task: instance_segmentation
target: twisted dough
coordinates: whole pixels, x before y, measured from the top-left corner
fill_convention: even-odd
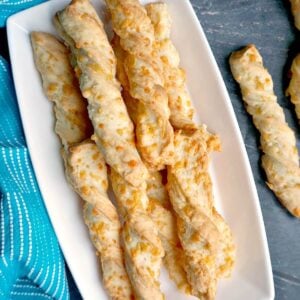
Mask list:
[[[291,5],[291,9],[294,17],[295,25],[298,30],[300,30],[300,1],[298,0],[290,0]]]
[[[262,157],[262,165],[266,173],[268,181],[268,185],[274,192],[284,206],[296,217],[300,217],[300,174],[298,154],[296,144],[295,135],[286,122],[282,108],[278,105],[276,96],[274,95],[272,78],[266,69],[264,68],[262,58],[254,45],[249,45],[243,49],[232,54],[230,60],[231,69],[235,79],[240,85],[247,110],[253,117],[253,121],[256,127],[260,132],[261,136],[260,140],[262,149],[264,153]]]
[[[116,62],[113,52],[109,44],[102,25],[93,8],[87,0],[73,1],[68,7],[57,15],[56,24],[65,41],[71,48],[77,69],[79,68],[81,89],[89,102],[89,112],[97,134],[97,128],[106,128],[106,131],[99,131],[95,142],[106,147],[108,142],[116,146],[107,156],[108,148],[104,152],[106,161],[112,166],[111,179],[114,191],[116,195],[119,210],[125,222],[122,235],[124,244],[126,268],[138,299],[162,299],[164,295],[160,292],[158,279],[160,266],[163,254],[163,250],[155,226],[146,213],[148,199],[146,193],[146,185],[145,180],[147,172],[139,157],[134,143],[133,126],[121,97],[119,84],[115,78]],[[115,163],[121,162],[121,166]],[[114,160],[113,164],[110,159]]]
[[[170,209],[170,205],[166,190],[162,182],[162,177],[158,171],[150,171],[147,181],[147,195],[149,199],[149,205],[146,206],[150,217],[157,227],[160,239],[161,239],[162,245],[165,251],[164,263],[168,271],[170,277],[176,284],[179,289],[187,293],[190,293],[190,287],[187,281],[185,272],[183,266],[184,259],[183,258],[184,255],[178,239],[175,219]],[[117,74],[118,77],[123,86],[127,86],[127,76],[124,70],[123,60],[124,50],[120,47],[118,38],[116,35],[113,40],[113,47],[118,61]],[[136,124],[138,116],[138,100],[132,98],[128,92],[124,89],[123,93],[123,97],[127,107],[130,116],[134,123]]]
[[[128,90],[132,97],[138,100],[138,116],[136,126],[137,145],[144,160],[151,168],[162,169],[164,165],[172,163],[173,145],[173,129],[169,121],[170,112],[168,105],[168,96],[163,86],[162,66],[159,60],[153,55],[154,31],[150,20],[147,15],[146,10],[140,4],[138,0],[105,0],[112,15],[112,21],[113,29],[120,39],[120,46],[126,51],[124,59],[124,67],[128,80],[128,84],[123,87]]]
[[[176,220],[169,201],[166,189],[162,182],[162,177],[160,173],[156,171],[150,173],[149,179],[147,181],[147,193],[149,200],[148,212],[151,218],[157,226],[160,238],[165,252],[164,263],[167,269],[169,276],[175,283],[179,289],[187,294],[191,294],[191,287],[187,280],[187,275],[184,268],[185,256],[178,237],[177,230]]]
[[[155,51],[155,55],[159,58],[162,65],[162,69],[164,81],[164,86],[168,94],[170,113],[171,111],[170,120],[172,125],[179,129],[189,129],[197,127],[193,121],[194,111],[190,97],[186,87],[186,78],[185,71],[179,67],[180,60],[178,52],[170,39],[171,31],[171,17],[169,13],[167,4],[163,3],[152,3],[145,6],[148,15],[154,27],[155,41],[154,47]]]
[[[291,68],[291,78],[288,89],[287,88],[286,95],[291,97],[291,101],[295,106],[295,108],[298,120],[300,123],[300,55],[299,53],[293,61]]]
[[[75,75],[70,65],[68,57],[69,53],[65,47],[52,35],[45,33],[33,32],[31,36],[36,65],[42,77],[44,90],[48,98],[55,103],[56,130],[64,146],[62,150],[66,169],[66,175],[73,188],[85,202],[84,207],[84,219],[89,228],[91,238],[97,250],[100,254],[104,285],[112,299],[132,299],[132,291],[129,279],[126,273],[122,250],[120,244],[120,224],[116,210],[108,198],[107,193],[107,174],[104,159],[94,143],[86,139],[91,135],[91,125],[89,121],[85,102],[80,93]]]
[[[125,260],[128,273],[135,291],[135,294],[138,299],[165,299],[160,290],[159,283],[160,266],[164,253],[158,233],[157,228],[147,213],[149,202],[146,191],[146,185],[138,188],[126,183],[122,177],[112,169],[110,179],[111,177],[112,186],[116,197],[119,210],[125,221],[123,232],[123,240],[125,252]]]
[[[125,269],[123,251],[120,245],[120,235],[121,227],[118,215],[116,209],[109,199],[107,193],[108,183],[106,166],[103,157],[94,142],[90,141],[86,141],[81,144],[76,145],[69,148],[69,152],[65,157],[66,175],[70,183],[74,189],[85,202],[84,207],[84,216],[85,222],[89,228],[90,234],[92,241],[100,255],[101,263],[103,274],[103,283],[109,295],[112,299],[133,299],[133,293],[130,282]]]
[[[227,225],[222,218],[216,211],[213,205],[212,185],[208,170],[209,159],[208,155],[210,151],[219,149],[219,142],[216,137],[208,133],[205,127],[201,126],[198,130],[187,132],[179,131],[175,133],[174,146],[175,144],[175,157],[174,164],[168,167],[168,182],[167,186],[171,202],[176,213],[177,221],[178,233],[186,258],[185,264],[188,280],[192,287],[192,294],[202,299],[215,299],[217,279],[230,274],[235,258],[235,249],[230,231]]]
[[[146,207],[151,218],[157,227],[158,231],[165,253],[164,262],[169,274],[170,278],[175,282],[179,289],[189,294],[190,289],[183,266],[184,259],[182,259],[184,255],[178,239],[175,219],[170,209],[170,204],[165,187],[162,183],[162,177],[158,171],[151,171],[147,180],[147,195],[150,203],[144,207]],[[117,69],[117,75],[123,87],[128,86],[128,80],[124,69],[123,60],[125,52],[120,46],[118,37],[114,36],[112,43],[117,59],[118,64]],[[125,89],[123,92],[123,97],[127,107],[130,116],[134,123],[136,124],[138,116],[138,100],[131,97],[129,93]]]
[[[43,89],[49,100],[53,101],[54,105],[54,111],[56,116],[55,131],[60,138],[64,146],[80,142],[88,137],[92,134],[92,126],[89,120],[85,101],[80,92],[74,72],[69,62],[69,53],[66,47],[62,44],[53,36],[49,34],[40,32],[32,32],[31,35],[32,46],[34,51],[34,57],[37,68],[42,77]]]
[[[108,41],[103,26],[94,9],[91,5],[88,0],[73,0],[70,5],[56,15],[55,22],[56,27],[67,45],[71,48],[72,56],[72,62],[76,67],[80,82],[80,87],[84,97],[88,99],[88,111],[94,127],[95,133],[94,138],[107,163],[127,180],[131,184],[137,186],[144,182],[147,176],[147,171],[140,158],[135,146],[133,126],[120,93],[120,87],[119,82],[115,79],[116,69],[116,60],[112,49]]]

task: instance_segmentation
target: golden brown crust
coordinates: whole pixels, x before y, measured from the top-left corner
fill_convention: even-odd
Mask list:
[[[298,30],[300,30],[300,1],[298,0],[290,0],[292,13],[294,17],[295,25]]]
[[[73,188],[85,202],[84,207],[84,218],[89,230],[92,242],[100,255],[104,285],[110,297],[117,300],[130,300],[133,296],[131,285],[126,272],[122,249],[120,243],[120,222],[115,208],[107,196],[108,183],[106,166],[103,158],[96,145],[91,140],[84,140],[91,135],[91,130],[85,130],[92,127],[89,122],[85,100],[81,96],[75,76],[69,62],[69,52],[57,39],[48,34],[35,32],[31,34],[36,63],[43,80],[43,85],[48,98],[55,103],[56,130],[61,139],[64,146],[62,152],[64,158],[67,178]]]
[[[96,131],[95,139],[105,155],[105,159],[111,166],[111,181],[116,196],[119,211],[125,223],[122,234],[125,253],[126,268],[136,295],[138,299],[162,299],[163,295],[160,290],[158,278],[163,252],[156,228],[151,220],[145,212],[148,204],[145,181],[147,172],[138,155],[134,142],[133,127],[120,94],[120,86],[115,78],[116,68],[116,61],[100,21],[94,13],[94,9],[87,0],[78,0],[73,2],[66,9],[58,14],[56,20],[58,29],[71,49],[75,60],[74,66],[79,70],[81,89],[89,102],[89,113]],[[128,172],[131,167],[134,173]],[[121,165],[115,165],[116,160]]]
[[[172,159],[173,149],[173,129],[169,121],[170,112],[168,106],[168,97],[163,85],[163,78],[161,72],[161,64],[153,55],[154,30],[150,20],[147,15],[145,8],[141,6],[138,0],[123,0],[119,1],[111,0],[107,0],[106,2],[111,13],[113,28],[120,39],[119,46],[126,51],[126,55],[123,59],[124,68],[127,78],[129,84],[124,86],[128,91],[132,97],[138,100],[138,117],[136,121],[136,127],[137,145],[142,156],[149,166],[156,169],[162,169],[165,164],[170,164]]]
[[[43,86],[44,91],[49,100],[54,101],[54,110],[56,118],[55,130],[65,147],[71,144],[80,142],[89,137],[92,133],[92,126],[89,120],[85,100],[82,96],[78,86],[77,80],[69,61],[69,50],[53,36],[47,33],[39,32],[31,32],[31,39],[36,66],[40,73],[42,78]]]
[[[111,169],[111,180],[113,189],[116,197],[119,210],[125,222],[122,234],[125,252],[125,258],[128,274],[134,288],[135,294],[138,299],[165,299],[161,291],[160,292],[159,278],[161,262],[164,253],[156,226],[146,212],[149,202],[146,192],[146,185],[137,188],[130,185],[117,173]]]
[[[290,96],[291,102],[295,105],[295,109],[298,120],[300,123],[300,54],[298,54],[293,61],[290,72],[291,73],[291,77],[289,85],[287,90],[286,93],[287,96]]]
[[[261,136],[260,140],[262,149],[264,153],[262,157],[262,165],[266,173],[268,181],[268,185],[274,192],[283,205],[287,208],[290,213],[297,217],[300,217],[300,178],[299,159],[294,132],[289,127],[285,120],[285,117],[282,108],[278,105],[276,97],[273,90],[273,81],[268,71],[264,68],[262,58],[254,45],[249,45],[243,49],[232,54],[230,58],[230,64],[233,75],[236,81],[240,84],[247,111],[252,115],[254,124],[260,132]]]
[[[185,256],[178,237],[176,220],[168,197],[167,191],[162,182],[162,177],[160,173],[156,171],[150,173],[150,175],[147,181],[147,193],[149,200],[148,212],[153,222],[156,224],[163,247],[165,251],[164,264],[166,266],[169,276],[175,283],[180,290],[187,294],[191,294],[191,287],[187,280],[187,275],[184,268],[185,260]]]
[[[133,293],[129,279],[126,272],[122,247],[121,249],[120,236],[121,226],[116,209],[109,199],[107,193],[108,183],[106,165],[103,157],[93,141],[88,140],[77,145],[70,147],[68,152],[64,155],[66,170],[66,175],[73,188],[85,202],[84,207],[84,220],[88,227],[92,242],[100,255],[103,277],[103,283],[110,297],[117,300],[133,299]]]
[[[88,99],[88,109],[95,131],[94,140],[103,154],[107,163],[119,173],[131,184],[137,186],[143,182],[147,176],[147,171],[140,158],[135,146],[133,125],[128,115],[125,105],[121,96],[119,82],[115,79],[116,71],[116,59],[108,40],[102,24],[95,11],[88,0],[73,0],[70,5],[56,15],[55,23],[58,30],[65,42],[70,48],[73,55],[73,63],[76,67],[80,82],[80,87],[84,97]]]
[[[157,227],[160,239],[165,252],[164,263],[168,271],[170,277],[183,292],[189,293],[190,287],[187,281],[185,271],[183,267],[184,261],[184,255],[178,239],[176,225],[174,217],[170,209],[170,205],[165,188],[162,183],[162,179],[160,173],[156,171],[150,173],[147,182],[147,195],[150,203],[145,206],[150,215],[151,218]],[[117,69],[117,75],[124,89],[122,94],[130,116],[134,123],[137,124],[138,112],[138,100],[134,99],[129,93],[127,88],[129,84],[123,63],[126,53],[120,46],[119,42],[119,38],[116,34],[112,41],[113,48],[116,54],[118,66]]]
[[[163,3],[151,3],[145,6],[148,15],[154,27],[155,39],[154,48],[155,54],[159,59],[162,66],[162,71],[164,82],[164,86],[168,95],[170,112],[171,112],[170,119],[171,123],[175,128],[182,129],[189,129],[196,128],[196,125],[193,120],[194,111],[190,97],[186,87],[186,78],[185,71],[181,68],[179,66],[180,61],[178,52],[170,39],[171,31],[171,17],[169,13],[167,4]]]
[[[208,171],[209,159],[208,155],[210,151],[219,149],[219,143],[215,136],[209,134],[203,125],[198,130],[187,132],[179,131],[175,133],[174,146],[175,144],[175,157],[174,164],[168,167],[168,190],[171,202],[176,213],[178,230],[178,234],[186,257],[186,264],[185,269],[187,273],[188,279],[192,287],[192,294],[202,299],[214,299],[216,291],[217,281],[219,277],[227,276],[231,271],[235,257],[235,249],[230,231],[227,225],[214,208],[211,181]]]

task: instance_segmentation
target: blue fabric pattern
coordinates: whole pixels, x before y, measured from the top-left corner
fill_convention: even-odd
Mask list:
[[[2,27],[6,24],[6,19],[11,15],[25,9],[46,1],[42,0],[0,0],[0,27]]]
[[[6,61],[0,55],[0,299],[69,299],[68,285],[65,272],[65,266],[62,254],[42,200],[32,167],[22,128],[9,67]],[[19,8],[24,8],[25,3],[35,3],[41,1],[0,1],[0,12],[3,21],[3,5],[8,7],[10,3],[22,3]]]

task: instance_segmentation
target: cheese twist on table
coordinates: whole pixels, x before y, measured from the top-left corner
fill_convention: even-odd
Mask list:
[[[286,95],[291,97],[291,101],[295,107],[296,114],[299,122],[300,122],[300,54],[298,54],[293,61],[292,64],[290,72],[291,72],[291,77],[289,85],[287,90],[286,91]]]
[[[192,288],[192,294],[202,299],[214,299],[216,293],[217,281],[219,277],[228,276],[232,270],[235,258],[235,248],[230,230],[228,226],[223,219],[216,211],[213,204],[212,185],[208,171],[209,159],[208,155],[211,150],[219,150],[220,145],[218,140],[215,136],[208,133],[204,125],[197,130],[193,131],[181,131],[175,132],[175,137],[174,141],[175,149],[175,157],[174,164],[168,167],[168,182],[167,187],[172,205],[176,213],[178,233],[186,258],[185,265],[188,280]]]
[[[292,13],[294,17],[294,19],[295,25],[298,30],[300,30],[300,1],[298,0],[290,0]]]
[[[127,75],[129,85],[125,87],[133,98],[138,99],[138,118],[136,124],[136,131],[138,148],[144,160],[149,166],[158,170],[163,168],[163,166],[172,162],[173,146],[173,129],[169,121],[170,113],[168,105],[168,96],[164,86],[161,61],[154,55],[154,32],[153,27],[144,7],[140,5],[139,0],[106,0],[107,5],[111,14],[113,29],[120,39],[120,45],[126,52],[124,59],[124,69]]]
[[[185,71],[179,67],[180,61],[179,55],[175,47],[170,39],[171,31],[171,25],[172,23],[167,4],[163,3],[152,3],[145,6],[148,16],[153,24],[155,39],[154,47],[156,55],[159,58],[162,65],[162,70],[164,81],[164,86],[168,94],[170,113],[171,111],[170,119],[171,123],[175,128],[182,129],[189,129],[196,128],[196,125],[193,121],[194,110],[192,104],[186,85],[186,78]]]
[[[86,139],[90,137],[92,128],[88,115],[85,100],[81,95],[74,72],[69,62],[69,52],[66,47],[50,34],[37,32],[32,32],[31,37],[36,65],[42,77],[44,90],[49,100],[53,101],[56,120],[55,125],[56,131],[63,144],[62,153],[65,161],[66,175],[73,188],[81,197],[84,201],[84,219],[89,228],[89,232],[94,245],[100,255],[104,285],[111,299],[132,299],[133,292],[125,268],[123,253],[120,243],[120,222],[115,208],[107,196],[107,176],[106,167],[103,157],[94,143]]]
[[[260,140],[263,153],[262,160],[262,165],[266,173],[269,187],[276,195],[281,202],[293,216],[300,217],[300,176],[299,159],[294,132],[289,127],[285,120],[285,117],[282,108],[278,105],[276,97],[273,90],[273,81],[268,71],[264,68],[262,58],[254,45],[249,45],[243,49],[232,54],[230,58],[230,64],[233,76],[240,85],[244,102],[245,102],[248,113],[252,115],[254,124],[261,134]]]
[[[107,163],[127,180],[131,185],[138,186],[147,178],[147,171],[136,149],[133,125],[129,117],[120,92],[120,83],[115,79],[116,71],[116,60],[112,49],[109,43],[101,22],[94,9],[88,0],[74,0],[62,11],[57,13],[55,19],[55,24],[59,33],[71,50],[72,54],[72,63],[76,68],[80,83],[80,87],[83,95],[88,101],[88,111],[95,130],[94,138]]]

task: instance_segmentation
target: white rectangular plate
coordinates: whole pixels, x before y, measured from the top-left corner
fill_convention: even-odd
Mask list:
[[[181,63],[187,73],[188,85],[197,113],[197,117],[207,124],[210,130],[219,134],[221,138],[223,149],[222,153],[214,155],[211,169],[215,195],[217,205],[232,229],[237,247],[237,257],[235,269],[231,278],[220,281],[217,299],[258,300],[274,298],[274,289],[269,254],[262,216],[254,182],[243,142],[230,100],[216,63],[199,22],[188,0],[166,0],[173,19],[172,38],[181,56]],[[102,285],[98,262],[86,228],[83,221],[81,207],[77,197],[66,182],[60,152],[60,143],[54,132],[54,120],[51,103],[44,96],[39,75],[34,64],[29,35],[31,31],[43,31],[55,33],[51,20],[55,12],[63,8],[70,1],[64,0],[53,0],[10,17],[8,21],[8,39],[15,86],[24,129],[34,168],[45,204],[65,257],[73,276],[84,299],[107,299]],[[180,293],[170,281],[164,270],[161,276],[162,287],[167,299],[193,299]],[[105,8],[103,0],[92,1],[104,22]],[[151,1],[141,1],[145,4]]]

